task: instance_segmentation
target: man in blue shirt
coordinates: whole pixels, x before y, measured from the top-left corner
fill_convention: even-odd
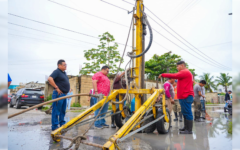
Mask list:
[[[49,83],[54,87],[54,90],[52,95],[52,99],[55,99],[61,97],[66,96],[70,89],[70,86],[69,79],[65,71],[67,67],[67,65],[64,60],[59,60],[57,64],[58,66],[59,67],[55,70],[53,72],[48,79]],[[64,119],[66,111],[66,99],[62,99],[62,100],[55,102],[53,102],[52,107],[53,107],[52,112],[52,131],[57,129],[59,123],[60,127],[66,123]]]
[[[12,81],[12,80],[9,74],[8,75],[8,87],[9,87]]]

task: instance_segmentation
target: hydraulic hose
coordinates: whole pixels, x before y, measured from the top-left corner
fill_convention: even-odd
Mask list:
[[[147,19],[147,17],[145,13],[144,12],[146,22],[149,30],[150,35],[150,39],[149,43],[147,47],[141,54],[137,55],[130,55],[130,53],[127,54],[127,56],[129,56],[131,58],[137,58],[143,56],[150,48],[152,44],[153,39],[153,35],[151,26]]]

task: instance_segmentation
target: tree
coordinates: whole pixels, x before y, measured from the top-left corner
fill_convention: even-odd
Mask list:
[[[233,78],[227,74],[229,73],[225,74],[227,73],[220,73],[220,77],[219,75],[215,81],[216,83],[217,81],[217,86],[221,85],[222,86],[225,88],[225,92],[227,92],[227,90],[228,86],[232,85],[232,82],[229,81]]]
[[[154,80],[160,74],[168,72],[171,73],[177,73],[178,71],[176,67],[177,62],[181,61],[182,60],[181,56],[174,54],[172,54],[168,52],[160,56],[156,54],[148,61],[145,62],[145,72],[147,75],[149,79]],[[195,71],[195,69],[189,69],[193,74]],[[188,68],[188,64],[186,63],[187,68]]]
[[[93,74],[100,71],[101,69],[100,65],[106,65],[110,67],[110,74],[113,74],[117,72],[117,67],[116,63],[120,62],[121,58],[118,49],[117,51],[118,45],[115,41],[114,37],[110,33],[106,32],[102,35],[99,35],[100,41],[100,45],[98,45],[98,48],[93,48],[89,50],[84,50],[84,56],[88,62],[85,62],[84,65],[85,65],[80,72],[80,74],[86,75],[89,74]],[[121,72],[124,69],[120,69]]]
[[[199,76],[200,78],[200,80],[205,80],[206,81],[206,85],[204,86],[206,91],[213,92],[212,89],[216,89],[215,90],[217,89],[215,84],[214,83],[213,79],[214,77],[215,76],[211,76],[210,73],[203,73],[203,75]]]

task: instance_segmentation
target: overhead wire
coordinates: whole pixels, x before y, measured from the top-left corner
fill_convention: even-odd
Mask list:
[[[172,31],[176,34],[182,39],[194,48],[199,51],[204,55],[210,59],[211,60],[215,62],[216,63],[217,63],[222,66],[226,68],[232,69],[228,67],[223,65],[220,63],[219,63],[205,54],[203,53],[197,48],[189,42],[175,31],[168,25],[156,15],[150,10],[146,7],[147,10],[151,13],[157,18]]]
[[[17,15],[9,13],[9,15],[10,15],[24,19],[28,20],[42,24],[46,25],[60,29],[64,30],[78,34],[94,38],[99,39],[101,38],[97,37],[83,33],[76,31],[60,27],[46,23],[38,21],[24,17]],[[116,42],[117,44],[124,45],[123,43]],[[130,47],[133,47],[131,46],[127,45]],[[10,23],[13,24],[15,23]],[[37,30],[36,28],[35,30]]]
[[[220,64],[216,64],[219,62],[214,62],[211,57],[209,60],[209,57],[203,53],[199,50],[197,49],[199,52],[196,52],[195,50],[184,43],[174,35],[161,25],[151,17],[149,15],[147,16],[151,19],[165,30],[179,41],[190,49],[197,53],[199,55],[204,55],[208,57],[208,60],[206,60],[212,63],[211,65],[218,68],[223,69],[228,69],[226,68],[232,69],[230,68],[225,66],[219,63]],[[166,25],[175,33],[183,39],[185,40],[183,41],[185,41],[196,49],[196,47],[195,47],[190,43],[187,41],[181,36],[177,33],[165,23],[159,18],[151,11],[145,6],[148,11],[150,11],[150,13],[151,13],[156,17],[162,21],[160,22],[162,22]],[[185,51],[189,53],[191,53],[186,50]],[[196,57],[199,59],[198,57],[194,55]],[[166,38],[165,35],[164,37]],[[124,2],[126,2],[125,0]],[[158,31],[157,33],[159,33]]]
[[[48,0],[49,1],[53,3],[57,4],[61,6],[66,7],[73,10],[86,14],[100,19],[113,23],[126,27],[129,27],[120,23],[115,22],[101,17],[88,13],[74,8],[70,7],[66,5],[61,4],[54,1]]]
[[[101,1],[115,7],[119,8],[128,12],[128,10],[123,8],[110,3],[103,0],[99,0]]]

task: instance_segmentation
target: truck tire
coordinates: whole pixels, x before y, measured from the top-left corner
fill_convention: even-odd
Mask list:
[[[156,127],[159,134],[165,134],[169,132],[171,124],[171,117],[168,109],[166,107],[167,116],[169,120],[169,122],[168,124],[165,120],[165,118],[163,118],[157,122],[156,123]],[[161,110],[159,110],[157,114],[157,118],[161,117],[163,115],[163,111]]]
[[[142,130],[144,133],[153,133],[156,128],[156,123],[155,123],[151,125]],[[142,127],[143,126],[155,120],[154,117],[155,116],[153,116],[149,118],[142,123]],[[153,114],[153,113],[151,110],[149,113],[145,114],[145,118],[146,117]]]
[[[20,103],[19,105],[19,100],[17,100],[16,107],[16,109],[20,109],[21,107]]]
[[[123,118],[120,112],[118,115],[117,113],[114,117],[115,119],[115,123],[118,128],[121,128],[129,118],[130,117]],[[128,116],[131,114],[131,113],[129,108],[127,107],[123,108],[127,110],[124,110],[124,111],[127,117]],[[119,107],[116,111],[116,112],[119,111]]]

